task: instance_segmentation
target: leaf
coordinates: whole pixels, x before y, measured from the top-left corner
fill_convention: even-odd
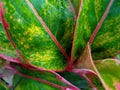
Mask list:
[[[14,80],[15,88],[13,89],[18,90],[60,90],[58,89],[57,89],[46,84],[44,84],[35,80],[30,79],[21,77],[17,75],[14,77]]]
[[[59,74],[69,81],[74,85],[78,87],[82,90],[89,90],[91,88],[87,80],[85,79],[81,76],[75,73],[71,72],[70,72],[64,71],[66,72],[62,72]]]
[[[115,56],[118,51],[119,49],[120,51],[120,47],[119,47],[120,45],[119,41],[120,37],[118,33],[120,32],[120,28],[119,30],[120,24],[119,20],[120,18],[120,4],[119,0],[114,0],[113,5],[112,5],[107,17],[106,18],[102,25],[100,30],[99,31],[92,45],[92,55],[94,59],[110,58],[114,58],[112,57]]]
[[[70,52],[72,44],[72,40],[73,34],[75,23],[74,17],[74,13],[71,9],[71,7],[68,1],[69,0],[56,0],[58,1],[54,0],[50,1],[51,0],[47,1],[49,0],[40,0],[42,1],[36,0],[30,0],[31,3],[34,7],[40,16],[41,16],[43,20],[51,31],[56,38],[59,42],[60,44],[69,55],[71,54]]]
[[[114,58],[118,60],[120,60],[120,51]]]
[[[83,52],[79,59],[78,59],[74,65],[74,68],[77,69],[89,69],[95,71],[95,68],[93,60],[91,55],[91,51],[89,43],[88,43]]]
[[[119,88],[120,82],[120,71],[119,73],[120,69],[120,62],[116,60],[110,59],[106,59],[104,60],[99,60],[95,61],[95,64],[98,70],[98,72],[99,72],[101,77],[99,77],[103,80],[102,84],[104,82],[108,87],[106,88],[109,88],[105,90],[119,90],[120,86]]]
[[[81,4],[81,0],[71,0],[73,6],[75,10],[76,14],[78,14],[80,5]]]
[[[78,19],[78,25],[76,25],[76,34],[74,38],[74,46],[72,52],[72,58],[73,60],[77,60],[82,53],[84,48],[85,48],[88,42],[90,42],[92,50],[92,55],[94,60],[104,58],[113,57],[120,48],[119,47],[119,40],[120,38],[118,34],[119,32],[119,15],[120,17],[119,8],[119,0],[85,0],[84,2],[83,0],[82,10]],[[99,33],[98,31],[99,29]],[[93,44],[92,42],[93,40]],[[80,10],[79,11],[80,13]]]
[[[3,83],[0,79],[0,90],[9,90],[7,86],[6,88],[5,84],[4,86]]]
[[[0,54],[4,54],[12,57],[16,57],[17,55],[15,51],[11,45],[10,42],[7,37],[1,22],[0,23]]]
[[[91,49],[89,43],[88,43],[82,54],[79,59],[78,59],[74,65],[74,69],[72,71],[84,77],[89,83],[92,88],[96,90],[96,89],[100,90],[104,90],[104,88],[99,78],[99,72],[98,72],[96,67],[93,61],[91,54]]]
[[[23,88],[26,90],[27,87],[27,90],[29,90],[30,87],[31,89],[32,90],[67,90],[67,88],[71,90],[73,89],[78,90],[79,90],[79,89],[64,79],[64,78],[57,74],[56,75],[54,71],[54,74],[52,70],[52,72],[44,70],[35,70],[34,68],[30,70],[30,69],[25,68],[22,66],[23,67],[19,66],[21,65],[15,64],[11,66],[14,68],[16,68],[17,72],[16,70],[16,74],[14,78],[14,88],[17,88],[14,90],[21,90],[22,87]],[[22,89],[22,90],[24,90],[24,89]],[[27,83],[28,82],[30,83]]]
[[[55,1],[55,3],[52,1],[42,0],[40,1],[34,0],[27,1],[29,0],[14,0],[16,1],[10,0],[3,0],[4,13],[5,15],[4,16],[5,20],[9,23],[9,27],[6,27],[6,32],[8,32],[8,36],[10,35],[9,39],[14,47],[18,52],[20,55],[22,60],[27,61],[31,64],[37,66],[37,67],[41,67],[50,70],[64,70],[67,64],[66,58],[69,62],[69,58],[65,52],[65,51],[70,53],[70,50],[72,42],[72,38],[74,27],[74,19],[73,12],[69,10],[69,6],[68,1],[62,0],[64,1],[58,0],[60,1]],[[2,22],[4,25],[4,18]],[[52,33],[50,33],[49,29],[50,29]],[[37,12],[38,13],[37,16],[36,15]],[[40,18],[41,15],[41,20]],[[61,49],[61,53],[60,51]]]

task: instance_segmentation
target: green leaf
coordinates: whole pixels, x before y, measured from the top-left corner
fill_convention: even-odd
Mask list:
[[[95,64],[101,77],[100,77],[104,82],[104,84],[105,82],[104,87],[105,85],[109,87],[105,87],[109,89],[106,90],[119,90],[120,89],[119,85],[120,87],[120,71],[119,73],[120,69],[120,62],[116,60],[108,59],[104,60],[99,60],[95,61]]]
[[[49,71],[43,70],[38,70],[32,69],[34,70],[30,69],[32,70],[22,67],[24,66],[17,65],[19,64],[15,64],[11,66],[14,68],[16,68],[17,71],[15,72],[17,72],[14,78],[14,88],[17,88],[14,90],[30,90],[28,89],[33,90],[62,90],[68,88],[72,89],[70,88],[74,88],[73,89],[75,88],[71,85],[65,82],[67,81],[63,80],[63,78]],[[80,89],[76,89],[74,90],[78,90]],[[52,85],[53,84],[55,85]],[[56,85],[58,86],[55,86]]]
[[[115,57],[115,59],[120,60],[120,51]]]
[[[8,90],[10,89],[6,89],[1,83],[1,80],[0,83],[0,90]]]
[[[78,87],[83,90],[89,90],[91,88],[87,80],[85,79],[81,76],[75,73],[71,72],[62,72],[59,74],[69,81],[74,85]]]
[[[99,31],[96,36],[91,46],[92,50],[92,55],[94,60],[104,58],[113,57],[120,48],[120,42],[119,44],[120,35],[118,35],[120,30],[119,28],[120,24],[119,22],[120,16],[119,10],[120,6],[120,4],[119,0],[88,0],[83,0],[83,3],[82,10],[78,19],[78,25],[76,25],[76,36],[74,38],[74,45],[72,53],[72,58],[73,60],[77,60],[80,56],[82,54],[83,50],[86,46],[90,38],[94,31],[95,29],[96,31],[96,26]],[[108,7],[111,4],[109,3],[113,1],[113,3],[109,11]],[[104,19],[105,17],[104,13],[105,15],[106,13],[106,19]],[[107,14],[107,13],[108,10],[109,13]],[[100,29],[100,25],[102,25],[101,27]],[[106,8],[107,10],[106,12]],[[103,23],[102,21],[103,19]],[[79,11],[80,13],[80,10]]]
[[[7,84],[2,80],[1,79],[0,77],[0,90],[10,90],[8,86],[9,85],[5,85]]]
[[[64,0],[51,1],[45,0],[37,1],[39,0],[32,0],[28,1],[22,0],[3,0],[3,5],[5,14],[4,16],[5,20],[9,23],[8,33],[9,33],[11,38],[14,43],[16,48],[20,51],[20,53],[24,58],[21,59],[26,60],[33,65],[47,69],[52,70],[62,70],[66,67],[67,63],[66,58],[60,51],[58,48],[59,48],[59,46],[57,47],[49,35],[46,31],[46,27],[48,26],[48,27],[51,31],[52,33],[59,42],[63,48],[62,50],[65,50],[70,56],[70,50],[72,45],[72,39],[75,21],[74,19],[73,12],[69,10],[70,5],[69,5],[68,1]],[[31,7],[31,6],[28,5],[28,2],[32,4],[35,7],[33,7],[42,18],[46,24],[47,26],[44,26],[42,22],[40,21],[39,20],[38,15],[37,18]]]
[[[71,0],[71,2],[73,6],[76,13],[77,14],[78,14],[80,5],[81,4],[81,0]]]
[[[14,80],[14,85],[15,85],[14,89],[17,90],[59,90],[59,89],[52,87],[48,85],[35,80],[30,79],[21,77],[17,75],[15,75]]]
[[[11,45],[9,40],[8,39],[4,30],[1,22],[0,23],[0,54],[4,54],[8,56],[14,57],[18,56],[17,55],[15,51]]]
[[[89,84],[93,89],[104,90],[104,88],[99,78],[98,79],[98,74],[100,73],[96,73],[96,69],[97,70],[95,66],[91,55],[91,51],[89,43],[88,43],[81,56],[74,65],[74,67],[73,72],[74,72],[83,76],[89,83]]]
[[[70,52],[72,44],[72,40],[74,28],[75,27],[74,12],[70,9],[71,7],[68,1],[68,0],[42,0],[41,1],[37,0],[30,0],[30,1],[33,5],[35,9],[36,9],[38,13],[42,18],[48,27],[59,42],[61,45],[70,56]]]
[[[120,25],[120,21],[119,23],[120,17],[120,1],[118,0],[114,0],[113,5],[112,5],[110,10],[107,16],[96,37],[95,38],[94,42],[93,40],[92,49],[92,53],[93,59],[97,59],[108,58],[113,58],[113,56],[115,56],[118,51],[119,49],[120,51],[120,46],[119,48],[120,44],[119,42],[120,38],[120,34],[119,36],[120,28],[119,29]]]

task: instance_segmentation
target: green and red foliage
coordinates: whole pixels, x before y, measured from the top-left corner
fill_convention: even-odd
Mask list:
[[[120,90],[120,63],[119,59],[120,42],[119,44],[120,36],[119,34],[120,30],[120,0],[0,0],[0,90]]]

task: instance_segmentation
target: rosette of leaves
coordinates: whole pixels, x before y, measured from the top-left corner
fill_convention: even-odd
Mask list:
[[[120,72],[119,74],[120,66],[119,58],[120,42],[119,44],[120,36],[119,34],[120,30],[120,0],[1,0],[0,3],[0,79],[0,90],[62,90],[92,90],[90,89],[99,90],[120,90]]]

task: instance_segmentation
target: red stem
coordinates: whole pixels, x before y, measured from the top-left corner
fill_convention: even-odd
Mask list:
[[[66,52],[62,47],[59,42],[58,42],[56,38],[52,33],[46,24],[43,20],[42,18],[37,12],[34,7],[29,0],[26,0],[27,3],[34,13],[38,19],[45,29],[48,34],[49,34],[51,38],[59,49],[63,55],[64,55],[68,62],[70,61],[70,59]]]
[[[109,12],[110,9],[114,1],[115,0],[111,0],[106,10],[101,19],[97,25],[92,35],[89,40],[89,44],[91,44],[93,41],[96,35],[100,29],[100,28],[102,25]]]

